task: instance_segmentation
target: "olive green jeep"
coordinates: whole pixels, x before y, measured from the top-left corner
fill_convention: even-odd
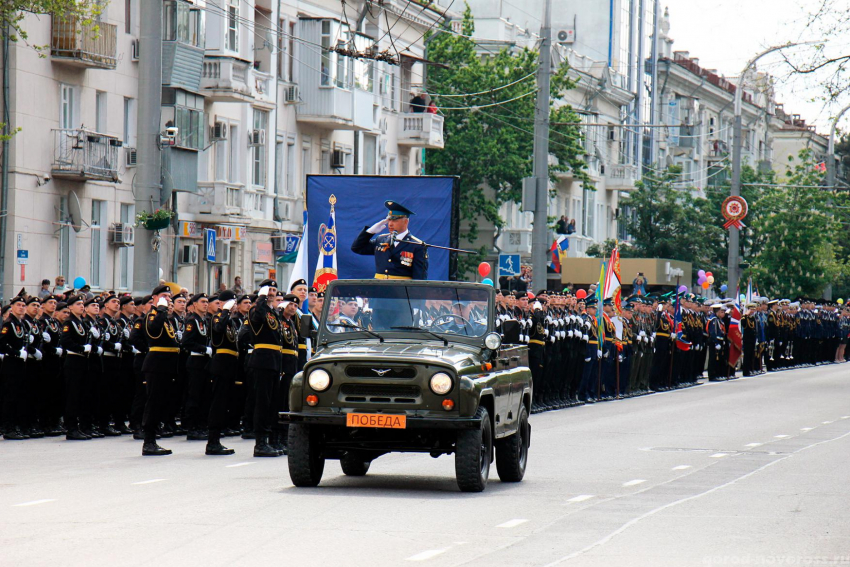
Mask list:
[[[500,337],[494,330],[494,288],[473,283],[388,280],[335,280],[328,285],[317,337],[317,353],[292,380],[289,396],[290,411],[280,413],[281,422],[289,424],[289,470],[293,485],[318,486],[327,459],[339,459],[345,475],[364,476],[375,458],[390,452],[422,452],[435,457],[454,453],[457,484],[462,491],[481,491],[485,489],[494,452],[497,471],[502,482],[518,482],[524,477],[531,432],[528,420],[532,395],[532,384],[525,346],[502,345]]]

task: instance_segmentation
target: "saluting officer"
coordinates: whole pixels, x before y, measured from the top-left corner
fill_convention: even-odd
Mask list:
[[[66,355],[63,371],[65,383],[65,424],[67,440],[85,440],[93,438],[84,433],[81,427],[82,399],[85,389],[85,384],[88,371],[88,356],[92,348],[88,341],[89,334],[83,321],[85,308],[83,295],[70,297],[67,303],[71,314],[63,326],[60,344]]]
[[[144,440],[142,425],[144,410],[147,400],[147,392],[143,369],[144,360],[148,350],[147,339],[144,329],[146,318],[152,306],[152,300],[150,295],[133,299],[136,312],[130,332],[129,340],[133,354],[133,397],[130,409],[130,427],[133,431],[133,437],[137,440]]]
[[[239,376],[239,356],[237,342],[237,336],[240,326],[234,291],[226,290],[218,296],[224,303],[222,309],[213,316],[211,324],[211,345],[214,351],[210,367],[212,379],[212,393],[208,423],[208,440],[205,452],[208,455],[234,455],[234,450],[223,446],[220,441],[223,429],[226,425],[228,405],[233,387]],[[235,315],[232,319],[231,312]]]
[[[170,311],[172,307],[170,288],[165,284],[155,288],[151,294],[155,306],[146,317],[143,326],[148,347],[142,368],[145,378],[148,394],[143,417],[144,441],[142,455],[149,456],[170,455],[172,451],[159,446],[156,441],[156,431],[163,414],[165,398],[169,385],[174,379],[178,371],[179,346],[174,328],[169,320]]]
[[[302,278],[292,283],[290,287],[290,293],[298,297],[298,308],[296,308],[296,319],[295,326],[299,325],[301,315],[305,314],[299,306],[303,306],[308,297],[308,289],[306,281]],[[297,346],[298,350],[298,370],[301,370],[311,356],[310,349],[308,349],[308,341],[311,348],[312,342],[310,335],[305,336],[299,336],[299,341]]]
[[[299,297],[294,294],[286,294],[278,307],[282,340],[281,359],[281,380],[277,383],[274,395],[274,408],[270,446],[281,454],[288,454],[288,424],[281,424],[277,417],[279,412],[289,411],[289,390],[291,382],[296,373],[300,371],[298,345],[301,344],[298,331]]]
[[[208,420],[210,392],[211,388],[207,367],[212,357],[212,349],[209,344],[210,334],[207,319],[208,298],[206,293],[200,293],[191,297],[187,305],[189,313],[185,320],[185,325],[182,338],[182,348],[188,355],[186,369],[188,377],[186,401],[184,412],[183,426],[187,431],[187,440],[207,440],[207,435],[203,430]]]
[[[248,323],[253,335],[253,349],[248,364],[252,373],[254,396],[254,432],[255,440],[254,457],[277,457],[282,454],[269,445],[274,410],[273,399],[275,388],[280,379],[282,364],[282,355],[283,341],[280,316],[273,306],[277,292],[277,282],[272,279],[266,279],[261,284],[256,303],[249,313]]]
[[[352,244],[351,249],[354,253],[362,255],[371,255],[375,257],[375,279],[427,280],[428,256],[426,248],[421,241],[409,232],[409,217],[415,213],[396,201],[386,201],[385,206],[389,211],[387,217],[370,227],[365,227]],[[390,234],[380,234],[385,228],[389,230]]]

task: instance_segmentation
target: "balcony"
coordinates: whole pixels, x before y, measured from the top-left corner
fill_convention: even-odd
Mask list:
[[[509,229],[503,229],[497,241],[497,245],[503,253],[507,254],[511,253],[515,254],[517,253],[525,255],[531,254],[532,248],[532,228],[511,228]]]
[[[430,149],[442,149],[444,145],[443,130],[444,118],[440,115],[428,113],[404,113],[399,115],[401,126],[398,133],[398,144],[404,146],[411,146],[424,147]]]
[[[607,166],[605,175],[606,181],[606,190],[634,190],[634,184],[638,179],[638,170],[636,166],[630,165],[619,164],[617,165],[611,165]]]
[[[586,252],[589,247],[598,242],[592,238],[580,235],[580,234],[575,233],[567,236],[569,243],[569,247],[567,251],[567,257],[572,258],[580,258],[587,257]]]
[[[117,26],[113,24],[101,23],[95,23],[85,24],[76,18],[62,19],[56,16],[52,17],[51,56],[54,61],[86,68],[115,69],[117,65]]]
[[[728,144],[724,141],[720,140],[709,140],[709,150],[707,156],[708,161],[724,160],[729,154]]]
[[[81,129],[53,129],[54,139],[54,155],[51,169],[52,177],[80,181],[97,180],[119,182],[119,152],[123,144],[118,138],[95,132]]]
[[[273,89],[272,75],[260,71],[252,68],[251,71],[251,85],[253,90],[252,95],[256,102],[265,103],[265,106],[274,107],[275,101],[275,93]]]
[[[254,102],[254,94],[256,90],[256,85],[253,80],[253,69],[248,63],[227,57],[204,57],[203,68],[200,85],[203,94],[213,102]]]
[[[189,195],[188,212],[194,214],[209,215],[216,218],[204,219],[210,222],[242,222],[247,220],[247,215],[243,205],[244,188],[242,185],[220,181],[208,182],[197,182],[197,193]]]

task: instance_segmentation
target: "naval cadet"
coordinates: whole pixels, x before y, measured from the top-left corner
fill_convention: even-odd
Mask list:
[[[428,256],[426,247],[422,241],[412,235],[409,230],[409,217],[415,213],[396,201],[386,201],[385,206],[388,210],[388,216],[370,227],[365,227],[352,244],[351,249],[354,253],[361,255],[371,255],[375,257],[375,279],[426,280],[428,269]],[[389,230],[390,234],[380,234],[385,228]]]
[[[208,423],[208,438],[205,454],[210,455],[234,455],[234,450],[223,446],[220,441],[224,429],[227,424],[227,412],[232,390],[239,377],[239,356],[237,342],[237,335],[241,324],[236,307],[236,296],[232,290],[225,290],[218,296],[224,302],[221,310],[213,316],[211,324],[211,347],[215,350],[210,364],[212,379],[212,392]],[[231,318],[231,311],[236,316]]]

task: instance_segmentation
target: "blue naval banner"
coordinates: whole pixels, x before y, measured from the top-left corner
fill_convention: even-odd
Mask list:
[[[335,197],[335,215],[337,270],[339,279],[372,279],[375,273],[374,257],[354,254],[351,250],[351,244],[364,227],[369,227],[388,215],[383,202],[390,200],[397,201],[415,213],[410,219],[409,231],[412,235],[430,244],[457,247],[457,229],[455,177],[416,177],[307,175],[308,251],[307,266],[311,271],[308,279],[314,279],[319,253],[319,226],[328,223],[331,211],[331,195]],[[451,280],[450,263],[450,252],[429,248],[428,280]]]

